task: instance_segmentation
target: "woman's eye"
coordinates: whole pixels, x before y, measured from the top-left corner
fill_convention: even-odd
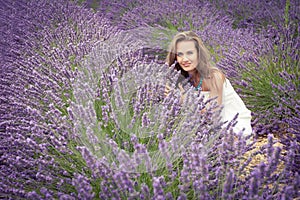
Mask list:
[[[190,51],[186,53],[189,55],[192,55],[193,53],[194,52]]]
[[[182,57],[183,55],[183,53],[177,53],[177,56]]]

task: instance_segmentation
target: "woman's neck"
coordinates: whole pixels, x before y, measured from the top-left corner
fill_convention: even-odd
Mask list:
[[[192,71],[189,71],[188,73],[190,77],[190,80],[194,86],[197,86],[200,80],[200,74],[196,69]]]

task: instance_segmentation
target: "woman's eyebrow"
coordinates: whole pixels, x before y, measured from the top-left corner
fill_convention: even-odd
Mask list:
[[[189,50],[184,51],[186,52],[190,52],[191,50],[191,52],[195,50],[191,49]],[[182,51],[177,51],[177,53],[182,53]]]

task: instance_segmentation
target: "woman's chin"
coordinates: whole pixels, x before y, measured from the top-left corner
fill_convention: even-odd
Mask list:
[[[192,73],[196,71],[196,68],[191,67],[187,67],[182,69],[187,72]]]

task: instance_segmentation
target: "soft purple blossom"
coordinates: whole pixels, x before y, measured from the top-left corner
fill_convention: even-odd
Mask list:
[[[86,177],[79,174],[76,174],[72,181],[72,186],[73,184],[76,188],[78,193],[77,197],[79,198],[77,199],[93,199],[94,197],[94,193],[92,192],[92,188],[89,182]]]

